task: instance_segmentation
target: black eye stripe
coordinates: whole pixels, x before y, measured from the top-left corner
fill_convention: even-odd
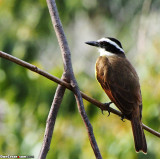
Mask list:
[[[115,45],[110,43],[106,41],[101,41],[100,44],[101,47],[106,48],[112,48],[110,47],[114,48],[117,48],[118,49]]]
[[[110,43],[106,41],[102,41],[100,42],[99,43],[101,48],[103,48],[107,51],[117,54],[125,53],[123,51],[118,48],[118,44],[117,47],[113,44]]]
[[[101,41],[100,44],[100,46],[105,46],[109,44],[109,43],[105,41]]]

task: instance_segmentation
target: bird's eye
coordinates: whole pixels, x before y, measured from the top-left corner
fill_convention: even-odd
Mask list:
[[[103,47],[105,46],[105,42],[103,40],[101,43],[100,41],[100,46]]]

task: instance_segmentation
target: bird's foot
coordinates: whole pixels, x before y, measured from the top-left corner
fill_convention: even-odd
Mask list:
[[[109,112],[108,116],[110,116],[110,111],[111,113],[110,108],[110,104],[112,104],[112,102],[108,102],[110,103],[104,103],[104,104],[107,108],[108,114]],[[103,110],[101,110],[102,112],[103,115]]]
[[[124,119],[125,119],[125,115],[123,114],[122,113],[121,119],[124,123],[125,122]]]

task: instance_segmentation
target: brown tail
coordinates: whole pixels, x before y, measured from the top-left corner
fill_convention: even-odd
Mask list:
[[[147,145],[143,129],[142,130],[141,122],[139,118],[139,117],[133,115],[132,118],[131,122],[132,128],[134,139],[136,152],[142,151],[142,152],[146,154],[147,152]]]

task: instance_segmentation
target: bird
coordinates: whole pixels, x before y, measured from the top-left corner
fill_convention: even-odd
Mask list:
[[[101,86],[111,101],[109,104],[112,102],[115,104],[118,109],[122,112],[123,116],[131,121],[131,125],[134,139],[136,153],[141,151],[145,154],[147,154],[147,144],[144,132],[142,126],[142,99],[139,78],[134,68],[127,58],[126,59],[125,53],[119,40],[116,39],[111,37],[106,37],[100,39],[96,41],[92,41],[84,42],[87,44],[92,46],[97,47],[100,54],[96,62],[96,67],[95,74],[96,72],[96,77]]]

